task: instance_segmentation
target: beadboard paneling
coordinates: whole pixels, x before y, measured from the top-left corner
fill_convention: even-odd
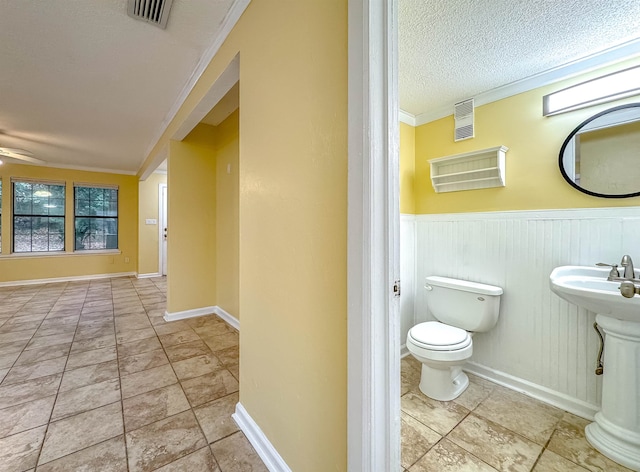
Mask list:
[[[416,258],[415,251],[416,238],[415,235],[415,215],[401,215],[400,224],[400,256],[401,286],[400,309],[401,324],[400,322],[401,336],[400,343],[402,350],[401,354],[407,352],[405,348],[407,335],[410,328],[415,324],[414,311]]]
[[[592,265],[598,262],[619,263],[622,254],[631,254],[640,266],[640,207],[626,208],[586,209],[431,215],[415,216],[415,279],[414,318],[416,322],[432,319],[426,308],[426,292],[423,288],[425,277],[432,275],[446,276],[501,286],[504,290],[498,324],[491,332],[475,334],[473,362],[487,369],[501,372],[591,405],[600,405],[600,381],[593,373],[599,340],[593,329],[595,314],[565,302],[549,290],[549,275],[554,267],[562,265]],[[410,248],[409,223],[403,219],[401,241]],[[409,315],[403,311],[402,327],[409,323]],[[407,263],[408,254],[403,254],[403,266]],[[405,266],[402,276],[410,272]],[[405,300],[407,311],[411,301]]]

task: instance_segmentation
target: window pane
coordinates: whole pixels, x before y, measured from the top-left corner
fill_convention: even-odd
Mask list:
[[[65,200],[65,186],[63,185],[51,185],[49,186],[49,190],[51,193],[51,198]]]
[[[48,215],[63,216],[64,214],[64,210],[65,200],[57,198],[50,198],[49,203],[44,206],[48,209]]]
[[[117,249],[118,245],[118,207],[117,203],[118,197],[118,190],[114,189],[78,187],[75,190],[75,250],[84,250]]]

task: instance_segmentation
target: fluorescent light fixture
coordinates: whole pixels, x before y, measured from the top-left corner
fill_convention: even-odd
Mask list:
[[[610,74],[573,86],[554,92],[543,97],[543,115],[547,116],[567,112],[594,105],[608,102],[637,94],[640,94],[640,66],[631,68]]]

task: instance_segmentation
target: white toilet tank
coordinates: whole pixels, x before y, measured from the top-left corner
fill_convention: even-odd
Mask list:
[[[492,329],[497,322],[499,313],[500,299],[503,291],[500,287],[473,282],[437,276],[426,277],[427,303],[429,310],[437,320],[445,324],[457,327],[472,332],[483,332]]]

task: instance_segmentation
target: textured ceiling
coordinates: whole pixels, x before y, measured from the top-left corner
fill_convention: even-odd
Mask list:
[[[127,17],[127,0],[67,0],[63,1],[3,1],[0,6],[0,146],[26,149],[51,165],[108,169],[136,173],[161,126],[207,50],[216,38],[234,0],[174,0],[166,30]]]
[[[457,102],[628,42],[640,38],[640,0],[536,0],[520,1],[510,0],[466,1],[436,0],[399,0],[399,82],[400,108],[413,115],[419,115],[448,106],[452,109]]]

